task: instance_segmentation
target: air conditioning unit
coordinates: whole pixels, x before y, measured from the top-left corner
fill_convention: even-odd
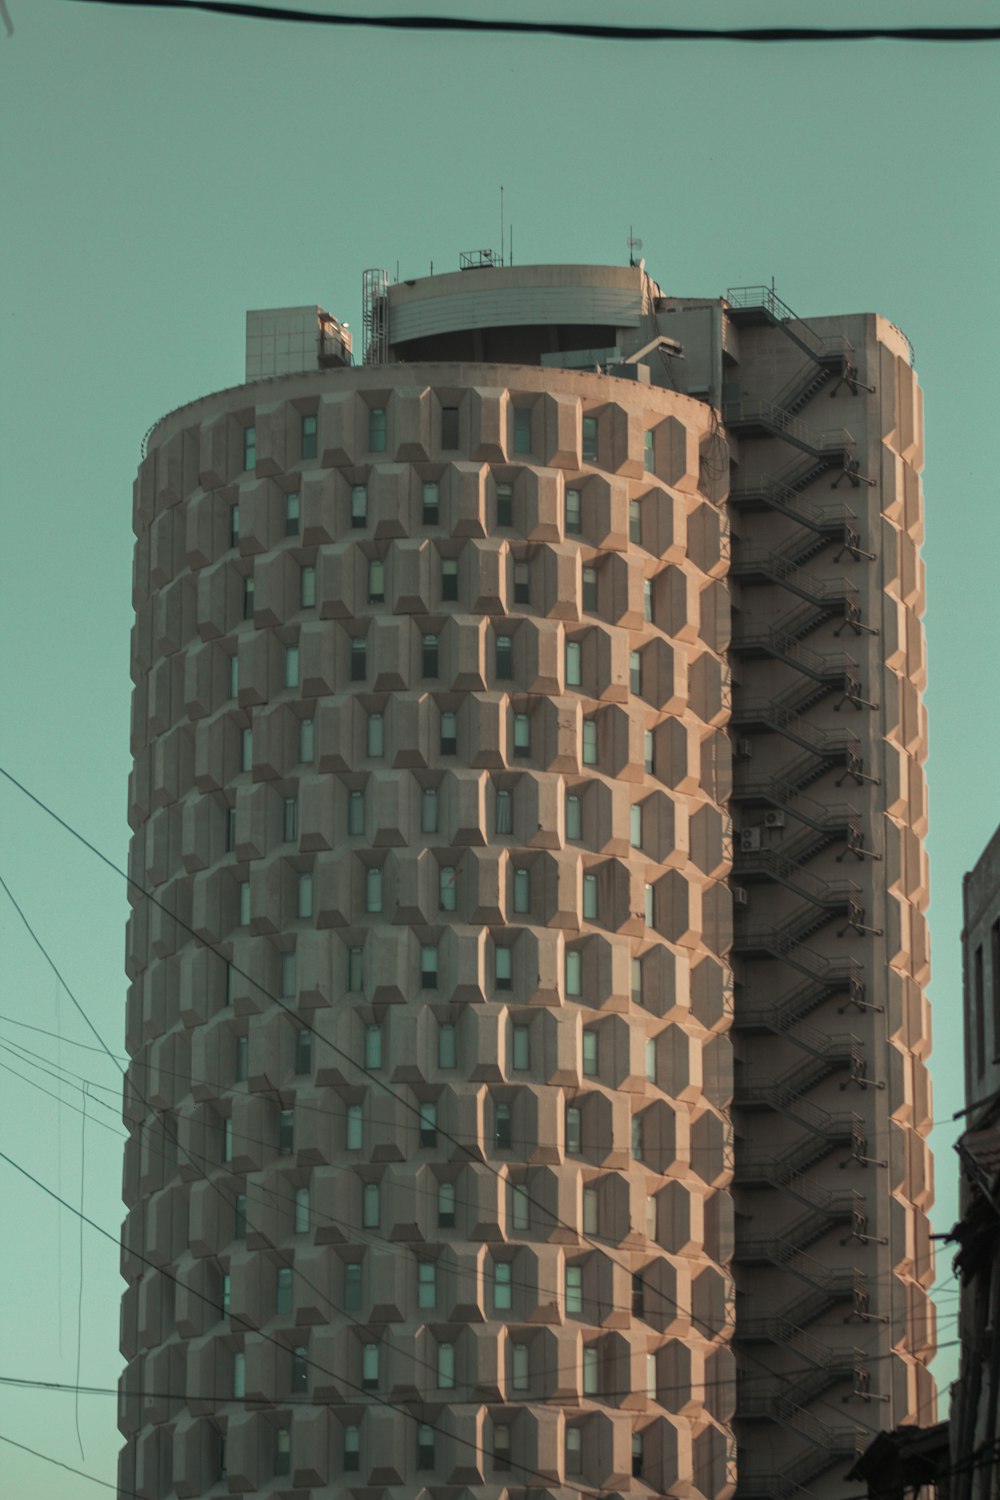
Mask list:
[[[759,851],[762,844],[760,828],[753,827],[740,831],[740,850],[744,853]]]
[[[751,758],[753,751],[753,743],[751,739],[747,738],[738,738],[735,747],[737,758],[743,759],[747,759]]]
[[[745,887],[734,885],[732,888],[733,901],[735,906],[744,907],[749,906],[749,893]]]
[[[764,828],[784,828],[786,821],[784,812],[775,810],[770,810],[765,812],[764,817]]]

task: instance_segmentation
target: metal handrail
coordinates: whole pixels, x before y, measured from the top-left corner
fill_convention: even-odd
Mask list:
[[[764,398],[742,397],[737,400],[726,402],[723,411],[723,420],[728,425],[742,421],[757,421],[765,423],[785,435],[794,439],[809,451],[819,456],[838,451],[854,454],[855,442],[851,433],[844,427],[820,431],[812,429],[784,408]]]

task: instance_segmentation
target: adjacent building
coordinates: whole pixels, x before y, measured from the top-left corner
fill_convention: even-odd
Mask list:
[[[503,267],[477,252],[458,273],[395,284],[365,273],[362,364],[352,365],[349,330],[315,306],[247,314],[247,383],[191,402],[153,427],[136,485],[133,832],[125,1190],[121,1492],[145,1496],[604,1493],[743,1499],[843,1495],[847,1469],[879,1428],[933,1419],[930,1201],[923,680],[919,393],[905,336],[874,314],[801,321],[766,287],[695,299],[665,295],[642,267]]]

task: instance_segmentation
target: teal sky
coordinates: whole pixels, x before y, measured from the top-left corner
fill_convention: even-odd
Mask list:
[[[624,262],[630,224],[643,240],[648,269],[668,293],[715,297],[734,285],[768,282],[803,316],[879,310],[909,334],[925,394],[933,980],[938,1230],[955,1219],[954,1111],[961,1107],[960,881],[999,822],[996,630],[1000,534],[992,453],[1000,409],[997,126],[1000,44],[616,44],[330,30],[49,0],[6,0],[15,35],[0,42],[4,251],[0,276],[4,530],[0,592],[4,646],[0,762],[119,865],[126,860],[132,483],[144,432],[163,413],[202,393],[241,382],[245,309],[318,302],[359,329],[362,269],[381,265],[408,277],[457,267],[460,250],[498,245],[501,183],[517,261]],[[76,1206],[81,1200],[81,1107],[86,1110],[85,1212],[116,1237],[120,1222],[120,1081],[0,891],[0,1065],[0,1102],[0,1148]],[[9,785],[0,782],[1,872],[92,1022],[117,1054],[124,1030],[124,885]],[[79,1222],[0,1160],[0,1377],[75,1382],[81,1244]],[[793,0],[728,3],[617,2],[613,20],[670,24],[985,24],[998,16],[975,0],[874,0],[841,0],[835,8]],[[112,1395],[80,1398],[81,1461],[71,1395],[0,1388],[0,1433],[112,1483],[118,1444]],[[84,1228],[80,1382],[113,1387],[119,1374],[117,1249]],[[606,19],[610,8],[584,0],[356,4],[351,10]],[[4,1489],[21,1500],[75,1500],[100,1489],[10,1447],[2,1450]],[[941,1340],[953,1339],[956,1302],[947,1247],[939,1260]],[[935,1366],[943,1384],[955,1373],[951,1348]]]

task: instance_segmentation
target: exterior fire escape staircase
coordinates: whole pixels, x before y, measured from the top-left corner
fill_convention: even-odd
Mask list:
[[[873,858],[861,815],[849,801],[818,800],[808,789],[834,771],[836,785],[869,781],[861,737],[846,723],[833,729],[816,722],[816,710],[833,698],[833,710],[875,708],[864,688],[861,660],[848,649],[819,650],[808,638],[822,628],[857,639],[868,633],[857,585],[846,576],[819,576],[807,566],[836,546],[835,563],[867,560],[856,515],[840,492],[822,500],[806,492],[821,476],[830,475],[833,492],[846,477],[849,489],[864,485],[853,435],[845,427],[813,427],[800,415],[822,390],[860,389],[853,351],[845,339],[826,340],[800,320],[768,288],[742,288],[728,293],[729,315],[736,325],[766,324],[782,331],[807,360],[783,389],[765,399],[731,387],[723,396],[723,418],[728,431],[741,437],[744,462],[752,439],[780,440],[796,452],[783,472],[742,478],[729,491],[734,523],[730,575],[746,589],[782,590],[790,608],[765,622],[735,614],[731,650],[738,661],[772,660],[792,684],[765,699],[734,689],[732,723],[736,754],[733,801],[739,813],[734,855],[734,954],[739,985],[733,1032],[786,1040],[796,1051],[775,1078],[742,1077],[733,1095],[738,1124],[734,1169],[742,1225],[734,1255],[735,1266],[771,1268],[802,1282],[802,1294],[782,1306],[782,1317],[737,1318],[736,1344],[768,1345],[778,1355],[772,1379],[749,1370],[738,1388],[736,1416],[745,1439],[749,1424],[768,1421],[800,1434],[803,1449],[778,1473],[760,1472],[756,1444],[741,1453],[737,1500],[781,1500],[808,1492],[810,1482],[857,1452],[870,1434],[858,1425],[830,1426],[809,1408],[835,1386],[867,1392],[868,1373],[858,1349],[829,1347],[808,1328],[841,1303],[849,1316],[868,1317],[864,1274],[855,1266],[835,1270],[816,1246],[833,1234],[844,1246],[867,1239],[864,1195],[853,1187],[828,1188],[829,1169],[814,1170],[832,1153],[840,1152],[842,1166],[869,1161],[862,1116],[848,1109],[835,1113],[816,1102],[815,1091],[839,1072],[842,1086],[872,1087],[860,1038],[811,1024],[809,1014],[831,999],[864,1004],[865,978],[857,940],[868,932],[861,887],[848,879],[822,879],[813,862],[839,845],[835,860]],[[793,754],[765,776],[754,767],[754,745],[761,734],[787,742]],[[748,545],[740,521],[754,512],[769,512],[768,546]],[[781,1144],[763,1153],[749,1120],[767,1113],[782,1120],[781,1130],[762,1137]],[[779,890],[779,920],[762,922],[756,895]],[[772,541],[774,521],[785,534]],[[837,944],[825,935],[835,922]]]

